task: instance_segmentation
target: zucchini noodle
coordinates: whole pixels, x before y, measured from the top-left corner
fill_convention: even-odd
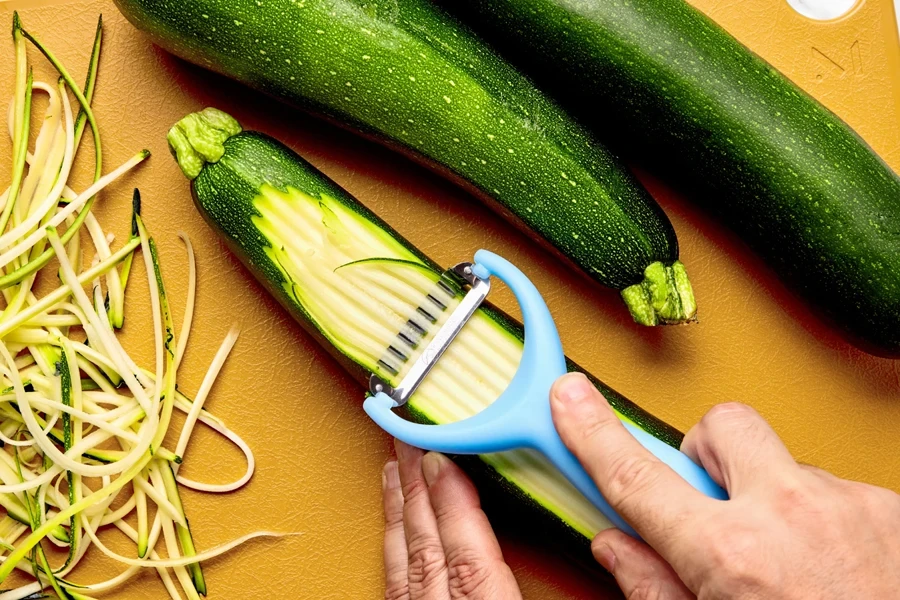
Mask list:
[[[119,247],[91,210],[99,193],[150,156],[143,150],[112,171],[103,173],[99,130],[91,107],[102,36],[99,23],[84,89],[79,89],[60,61],[13,16],[16,87],[7,117],[13,149],[11,186],[0,193],[0,556],[0,584],[16,570],[18,587],[0,591],[0,600],[15,600],[51,596],[66,600],[82,600],[119,587],[146,568],[155,569],[170,598],[198,600],[208,592],[200,562],[220,555],[251,539],[285,535],[261,530],[205,550],[196,549],[180,494],[180,486],[204,492],[232,492],[249,482],[256,464],[250,446],[203,407],[239,335],[236,327],[227,332],[192,401],[176,389],[177,371],[185,354],[194,315],[197,273],[195,255],[188,235],[179,233],[186,250],[188,273],[187,300],[180,331],[175,328],[154,238],[150,236],[140,214],[140,197],[135,190],[131,237]],[[247,468],[238,480],[226,484],[198,482],[178,474],[198,422],[203,424],[245,455]],[[125,292],[136,251],[148,279],[155,361],[151,370],[136,364],[118,339],[117,330],[124,326]],[[104,581],[82,584],[68,579],[75,566],[97,552],[122,563],[125,569]],[[69,181],[85,126],[89,126],[94,140],[94,178],[80,193]],[[54,85],[34,80],[25,55],[26,41],[35,45],[61,75]],[[116,530],[136,545],[132,556],[111,551],[98,536],[103,529]],[[34,92],[47,95],[48,104],[33,146],[29,148]],[[41,281],[58,282],[55,288],[38,297],[34,290]],[[170,431],[174,411],[186,416],[179,432]],[[164,444],[169,433],[176,442],[172,449]],[[57,265],[46,267],[54,257]]]

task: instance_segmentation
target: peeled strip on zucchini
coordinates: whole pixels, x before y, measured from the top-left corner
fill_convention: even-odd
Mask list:
[[[419,319],[428,292],[434,288],[442,270],[326,176],[278,141],[257,132],[242,132],[237,122],[214,108],[188,116],[169,132],[170,146],[184,172],[192,174],[191,190],[199,210],[241,260],[307,330],[320,340],[361,382],[373,371],[395,385],[441,322],[433,323],[415,347],[403,347],[398,334],[408,328],[407,321]],[[479,412],[501,394],[515,371],[522,353],[522,327],[489,305],[477,312],[406,405],[413,418],[434,423],[451,423]],[[475,478],[501,494],[508,507],[524,508],[536,524],[578,549],[585,549],[592,536],[610,523],[535,451],[511,451],[462,461]],[[680,434],[595,380],[620,415],[674,446],[680,442]],[[392,346],[410,352],[406,362],[390,350]]]
[[[398,382],[429,338],[410,350],[410,359],[395,373],[385,369],[380,362],[390,346],[398,344],[398,334],[436,286],[441,274],[418,259],[415,255],[393,243],[379,244],[377,232],[368,232],[360,215],[327,195],[316,198],[289,187],[285,193],[265,185],[254,204],[261,215],[254,222],[272,246],[267,249],[284,273],[284,289],[305,307],[324,335],[340,350],[367,370],[376,372],[392,385]],[[478,413],[501,394],[515,372],[522,352],[522,342],[511,332],[479,310],[447,350],[409,401],[409,409],[433,423],[455,422]],[[483,456],[484,461],[540,504],[560,514],[571,527],[588,537],[609,526],[608,521],[585,500],[543,457],[531,451],[514,451]],[[328,242],[352,231],[356,243],[333,248]],[[386,285],[376,287],[365,279],[379,279],[397,288],[396,294]],[[275,250],[293,246],[307,248],[305,253]],[[369,288],[391,295],[388,303]],[[375,256],[383,259],[354,262]],[[432,336],[439,326],[428,329]],[[419,293],[403,293],[411,288]],[[311,211],[320,213],[310,219]]]

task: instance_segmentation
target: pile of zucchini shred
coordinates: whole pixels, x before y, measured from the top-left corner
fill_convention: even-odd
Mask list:
[[[143,568],[155,568],[171,598],[199,599],[207,590],[199,562],[223,553],[252,537],[274,534],[259,531],[204,552],[197,552],[179,495],[179,485],[207,492],[228,492],[245,485],[254,471],[252,450],[220,420],[203,409],[204,402],[238,335],[233,328],[224,339],[193,401],[176,390],[176,372],[184,354],[192,321],[196,281],[195,260],[189,239],[182,233],[189,262],[189,288],[184,320],[176,333],[163,282],[156,247],[140,217],[140,195],[135,191],[131,238],[116,251],[91,209],[98,192],[149,156],[145,150],[103,176],[100,136],[91,107],[102,36],[102,23],[98,23],[86,84],[81,89],[54,55],[22,27],[14,14],[15,90],[9,116],[13,163],[11,186],[0,196],[0,287],[3,307],[0,318],[0,516],[0,582],[18,570],[29,582],[0,592],[0,600],[56,596],[62,599],[86,599],[121,585]],[[148,278],[156,355],[154,370],[139,368],[123,348],[115,333],[124,323],[124,294],[136,249],[140,248]],[[177,472],[198,420],[241,449],[247,460],[246,474],[230,484],[207,484],[187,479]],[[110,580],[78,585],[67,577],[93,547],[127,567]],[[79,194],[66,185],[86,125],[94,138],[94,183]],[[33,43],[61,75],[55,85],[34,81],[26,60],[26,41]],[[107,548],[98,537],[98,530],[115,527],[136,544],[133,556],[123,556]],[[28,150],[34,92],[47,94],[48,106],[32,151]],[[175,410],[185,412],[186,420],[173,448],[163,445]],[[41,279],[62,284],[38,299],[34,288]]]

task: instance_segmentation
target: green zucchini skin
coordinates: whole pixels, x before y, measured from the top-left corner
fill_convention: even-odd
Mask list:
[[[334,182],[290,149],[271,137],[256,132],[242,131],[224,140],[216,162],[205,162],[191,183],[191,193],[199,211],[230,249],[303,328],[315,338],[365,387],[369,373],[328,341],[296,298],[286,291],[284,274],[265,251],[271,244],[253,222],[261,217],[254,203],[265,183],[284,192],[290,187],[315,197],[327,196],[340,202],[365,218],[375,228],[386,232],[421,259],[425,264],[439,272],[441,268],[417,250],[389,226]],[[458,461],[489,496],[494,505],[528,519],[542,536],[565,549],[586,564],[590,564],[589,539],[574,529],[550,510],[530,499],[526,492],[482,461],[471,457],[457,457]],[[592,376],[587,374],[614,407],[644,430],[675,447],[680,445],[682,434],[645,411]],[[493,320],[522,340],[522,325],[495,308],[485,305],[485,309]],[[569,360],[569,370],[585,372]],[[428,422],[423,415],[416,413],[409,417]]]
[[[620,290],[644,282],[647,267],[657,262],[669,267],[679,258],[676,236],[668,218],[630,172],[583,128],[466,29],[426,0],[396,0],[385,4],[348,0],[194,0],[186,3],[167,0],[116,0],[117,6],[134,25],[147,32],[155,43],[183,58],[223,74],[398,149],[460,183],[604,285]],[[694,319],[690,308],[687,314],[660,314],[661,321],[682,322]]]
[[[850,127],[684,0],[455,0],[447,3],[542,84],[559,92],[559,98],[605,139],[616,139],[623,152],[644,158],[668,174],[680,174],[701,192],[693,195],[700,204],[718,215],[767,261],[783,281],[862,349],[883,356],[900,357],[900,179]]]

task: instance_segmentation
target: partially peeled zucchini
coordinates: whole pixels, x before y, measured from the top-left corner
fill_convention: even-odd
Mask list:
[[[459,294],[449,294],[437,284],[443,271],[376,216],[293,151],[272,138],[256,132],[242,131],[233,119],[214,109],[207,109],[174,126],[169,135],[170,148],[189,179],[196,206],[234,252],[301,325],[322,341],[361,382],[373,371],[390,384],[397,383],[458,300]],[[499,396],[513,376],[522,353],[522,327],[497,309],[486,306],[478,310],[407,404],[411,418],[434,423],[454,422],[479,412]],[[480,456],[462,463],[476,479],[500,490],[502,501],[522,508],[569,544],[583,550],[596,533],[611,524],[537,452],[521,450]],[[620,416],[677,448],[682,435],[594,379]],[[429,309],[429,293],[448,310]],[[570,361],[570,370],[581,370]]]

